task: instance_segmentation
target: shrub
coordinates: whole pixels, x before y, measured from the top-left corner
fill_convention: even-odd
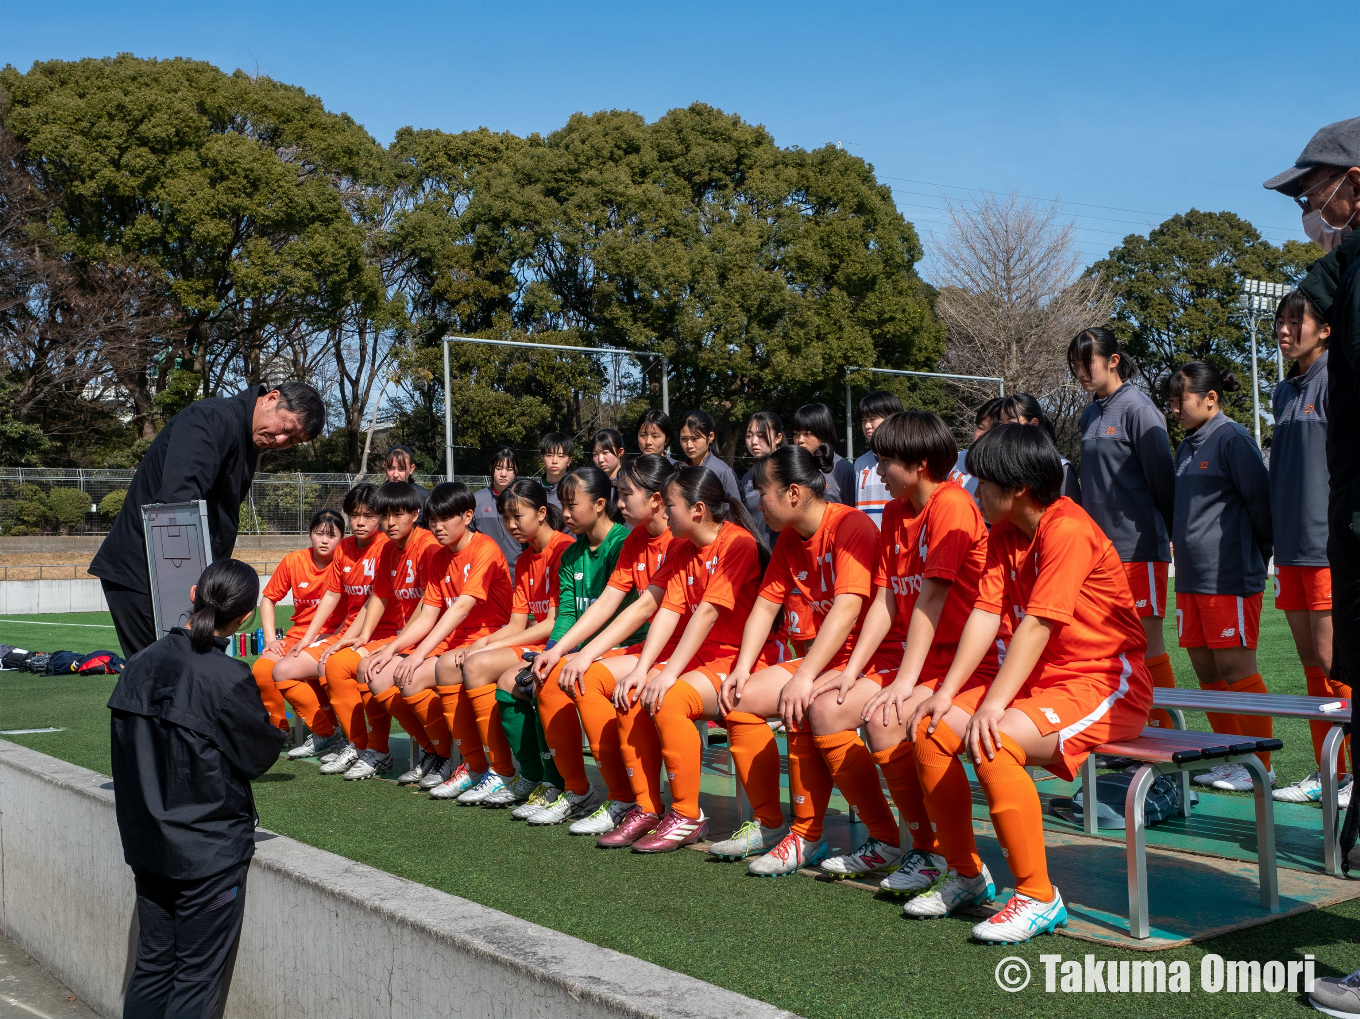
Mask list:
[[[70,488],[54,487],[48,495],[45,516],[45,522],[58,533],[65,534],[80,527],[91,504],[89,495],[82,490]]]
[[[127,489],[111,491],[99,502],[99,512],[101,516],[108,520],[115,518],[121,510],[127,494]]]

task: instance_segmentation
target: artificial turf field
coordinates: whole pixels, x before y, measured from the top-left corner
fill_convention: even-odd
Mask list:
[[[281,762],[255,786],[262,826],[404,877],[813,1017],[958,1016],[1267,1016],[1310,1013],[1302,993],[1207,994],[1199,989],[1199,958],[1210,952],[1231,959],[1290,961],[1314,954],[1318,976],[1345,973],[1360,964],[1360,899],[1150,957],[1191,962],[1191,994],[1046,994],[1039,955],[1052,952],[1078,961],[1090,950],[1101,960],[1146,959],[1150,956],[1053,936],[1007,948],[976,945],[967,936],[975,918],[905,921],[897,901],[801,876],[780,881],[749,878],[741,865],[710,862],[702,853],[682,851],[655,858],[597,850],[591,840],[570,837],[565,826],[534,831],[509,820],[506,812],[461,808],[400,789],[388,781],[348,783],[320,777],[314,764]],[[109,772],[107,701],[113,678],[37,677],[24,673],[0,673],[0,729],[60,727],[60,732],[2,737],[102,773]],[[115,645],[107,614],[91,613],[56,616],[7,616],[0,620],[0,641],[36,650],[91,650]],[[1273,693],[1304,693],[1304,681],[1282,613],[1274,611],[1267,591],[1259,654],[1261,670]],[[1276,719],[1276,733],[1286,746],[1273,760],[1282,785],[1314,769],[1307,723]],[[1036,981],[1018,995],[1001,992],[994,978],[995,966],[1007,955],[1027,959]],[[1174,646],[1171,652],[1180,685],[1195,686],[1188,658]],[[1189,716],[1191,727],[1208,729],[1203,717]]]

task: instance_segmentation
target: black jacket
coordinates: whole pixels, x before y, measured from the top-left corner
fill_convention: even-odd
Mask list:
[[[203,399],[178,412],[155,437],[138,468],[117,518],[89,568],[90,574],[134,590],[150,593],[145,540],[141,511],[144,504],[206,500],[213,560],[230,558],[236,540],[241,504],[247,495],[259,459],[251,434],[255,401],[267,390],[254,386],[233,396]]]
[[[111,753],[116,812],[126,863],[135,870],[173,880],[198,880],[244,862],[253,857],[256,816],[250,781],[265,773],[277,759],[286,734],[271,724],[248,665],[223,653],[228,641],[220,637],[206,653],[195,649],[185,629],[177,628],[129,660],[111,696]]]

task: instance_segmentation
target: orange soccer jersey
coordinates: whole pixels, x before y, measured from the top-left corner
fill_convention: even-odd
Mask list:
[[[261,595],[276,604],[292,590],[293,598],[293,611],[291,624],[286,634],[287,639],[295,640],[305,634],[319,604],[329,587],[338,561],[338,555],[324,568],[317,568],[311,548],[290,552],[278,565]],[[343,599],[323,626],[323,632],[331,633],[345,625],[346,605]]]
[[[356,538],[351,535],[344,538],[336,551],[333,569],[328,579],[327,590],[342,594],[342,606],[346,609],[341,629],[347,628],[359,614],[371,592],[383,551],[389,541],[386,535],[379,531],[366,546],[360,547]]]
[[[705,547],[697,548],[669,577],[661,606],[681,614],[683,624],[698,605],[707,602],[719,609],[719,616],[704,643],[704,651],[722,648],[739,651],[746,620],[754,603],[760,576],[758,545],[749,531],[730,521],[722,524],[714,541]],[[677,636],[683,631],[677,626]]]
[[[837,594],[855,594],[865,598],[859,616],[844,646],[831,663],[831,667],[844,664],[852,641],[867,613],[873,588],[873,571],[879,530],[868,516],[855,508],[835,503],[828,503],[817,531],[806,540],[791,526],[781,531],[758,592],[766,600],[783,604],[793,596],[804,604],[812,615],[816,628],[820,628]]]
[[[562,556],[576,541],[569,533],[557,531],[553,533],[546,548],[540,553],[530,545],[522,552],[516,564],[511,613],[529,615],[535,622],[541,622],[551,610],[558,606],[560,598],[559,570]]]
[[[668,557],[678,553],[686,546],[692,547],[691,543],[677,538],[667,529],[655,538],[649,536],[645,526],[639,526],[632,529],[621,546],[615,568],[608,582],[609,586],[625,592],[635,589],[642,594],[663,567]]]
[[[370,644],[395,637],[414,614],[425,595],[431,560],[440,549],[437,541],[427,529],[416,527],[403,549],[390,540],[381,554],[371,592],[385,603],[384,613],[371,636]]]
[[[459,597],[466,595],[475,599],[476,604],[460,624],[432,653],[432,657],[494,632],[508,622],[511,614],[512,588],[507,561],[495,539],[474,531],[462,551],[455,552],[450,548],[438,548],[429,563],[423,597],[426,604],[450,608]]]

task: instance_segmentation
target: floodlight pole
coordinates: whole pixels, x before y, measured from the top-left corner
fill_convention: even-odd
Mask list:
[[[854,461],[853,446],[854,425],[853,418],[853,408],[850,377],[854,372],[865,372],[908,376],[991,382],[999,384],[999,396],[1005,397],[1005,383],[1002,377],[986,377],[958,374],[847,366],[846,371],[846,439],[847,459]]]
[[[1261,449],[1258,355],[1256,330],[1258,321],[1268,316],[1273,316],[1281,300],[1289,291],[1288,285],[1262,280],[1247,279],[1242,281],[1242,291],[1239,301],[1239,307],[1248,320],[1250,329],[1254,438]],[[1284,375],[1282,352],[1276,344],[1277,381],[1283,381]]]
[[[453,431],[452,433],[450,387],[451,383],[449,346],[447,340],[442,344],[443,358],[445,418],[446,470],[446,482],[452,482],[455,476],[454,472]]]

